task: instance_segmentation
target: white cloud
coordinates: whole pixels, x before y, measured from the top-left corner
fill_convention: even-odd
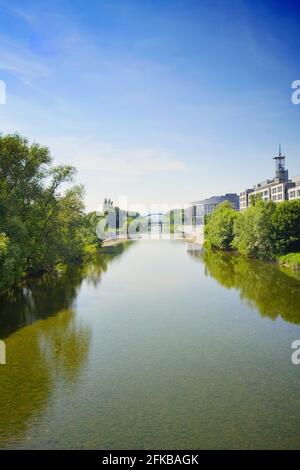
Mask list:
[[[163,150],[148,147],[118,148],[109,143],[102,143],[90,144],[85,140],[69,138],[63,138],[59,139],[54,139],[48,142],[55,158],[65,162],[66,160],[80,171],[97,172],[101,172],[101,174],[112,174],[120,176],[138,176],[156,173],[175,173],[184,171],[186,167],[185,163]]]

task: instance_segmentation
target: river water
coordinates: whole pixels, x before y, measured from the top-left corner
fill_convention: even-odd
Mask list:
[[[300,282],[296,275],[274,265],[223,254],[204,254],[199,251],[187,251],[185,243],[178,240],[142,240],[119,245],[110,253],[100,254],[94,262],[82,267],[72,267],[56,276],[48,275],[31,281],[25,287],[0,297],[0,338],[5,341],[7,354],[6,365],[0,365],[0,448],[43,448],[174,449],[178,448],[219,449],[300,448],[300,367],[291,363],[292,342],[300,338]]]

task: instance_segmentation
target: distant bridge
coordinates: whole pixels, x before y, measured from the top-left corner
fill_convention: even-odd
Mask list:
[[[138,220],[143,221],[147,222],[152,225],[161,225],[165,222],[164,221],[165,214],[158,212],[156,213],[150,213],[146,215],[140,216]]]

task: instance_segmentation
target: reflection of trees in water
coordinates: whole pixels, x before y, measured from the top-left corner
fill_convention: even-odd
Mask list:
[[[0,382],[1,391],[0,398],[0,447],[5,447],[7,443],[18,442],[18,439],[23,440],[26,433],[26,427],[30,420],[39,416],[48,401],[55,384],[61,380],[73,383],[77,378],[88,356],[91,330],[86,326],[78,322],[72,309],[60,311],[57,315],[44,320],[40,320],[16,332],[6,339],[7,353],[7,365],[1,369]]]
[[[84,322],[79,319],[72,308],[72,304],[83,279],[87,279],[94,283],[100,282],[102,273],[106,271],[108,264],[125,250],[126,246],[118,247],[113,253],[100,255],[93,262],[81,267],[71,267],[65,272],[59,275],[49,274],[28,282],[26,288],[12,291],[0,300],[0,322],[1,334],[5,339],[7,350],[7,365],[0,370],[0,449],[12,444],[16,446],[26,438],[26,429],[34,419],[38,419],[48,402],[56,383],[63,382],[74,383],[78,378],[83,367],[88,358],[91,330]]]
[[[95,286],[97,286],[101,281],[102,274],[107,271],[109,264],[115,261],[130,247],[135,243],[132,241],[126,241],[116,245],[112,247],[103,248],[101,254],[94,258],[93,262],[87,263],[83,268],[83,276],[87,281]]]
[[[261,315],[276,319],[279,315],[285,320],[292,323],[300,324],[300,280],[295,276],[289,275],[274,264],[262,262],[257,260],[251,260],[241,256],[218,252],[207,252],[202,253],[196,252],[191,252],[192,256],[200,258],[205,264],[206,274],[211,276],[217,280],[222,286],[239,290],[241,298],[246,301],[251,308],[258,309]]]
[[[102,274],[107,271],[108,264],[121,255],[131,244],[131,242],[126,242],[115,246],[110,253],[104,253],[96,256],[94,260],[81,266],[69,266],[63,273],[47,273],[38,278],[28,280],[25,287],[13,289],[6,294],[0,297],[0,338],[5,338],[14,331],[39,319],[47,318],[65,309],[69,309],[72,305],[83,279],[86,279],[96,285],[100,284]]]
[[[39,342],[41,351],[52,372],[61,373],[65,379],[71,382],[75,381],[82,365],[88,355],[91,332],[90,328],[85,325],[78,320],[72,309],[68,309],[60,312],[54,317],[49,318],[46,322],[40,322]]]
[[[79,268],[73,267],[62,274],[46,274],[39,278],[29,280],[26,287],[15,289],[0,298],[0,335],[3,339],[14,331],[39,319],[47,318],[62,310],[70,307],[76,295],[76,292],[82,281],[81,273]]]

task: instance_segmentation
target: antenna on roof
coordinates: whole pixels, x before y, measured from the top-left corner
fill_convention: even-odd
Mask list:
[[[283,155],[282,154],[281,144],[279,144],[279,151],[278,156],[274,157],[276,168],[276,176],[281,179],[283,178],[285,179],[287,175],[286,176],[285,162],[285,158],[287,158]]]

